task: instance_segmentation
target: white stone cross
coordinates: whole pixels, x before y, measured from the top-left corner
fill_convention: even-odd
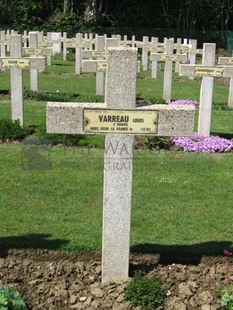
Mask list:
[[[201,55],[203,54],[203,50],[201,49],[197,49],[197,41],[196,39],[192,39],[188,42],[190,42],[190,47],[189,45],[187,46],[182,47],[182,52],[188,54],[189,64],[195,65],[196,63],[196,55]],[[192,76],[189,77],[190,80],[194,80],[194,77]]]
[[[202,81],[201,85],[200,96],[199,119],[198,124],[198,133],[206,136],[210,136],[211,117],[212,107],[213,87],[214,77],[233,77],[233,66],[225,67],[215,66],[215,56],[216,44],[212,43],[205,43],[203,46],[203,54],[202,65],[180,65],[180,70],[179,74],[183,76],[187,76],[202,77]]]
[[[99,95],[104,95],[104,80],[105,70],[106,72],[104,65],[106,63],[105,58],[106,58],[105,43],[105,36],[97,36],[96,41],[96,50],[94,51],[89,50],[87,51],[83,51],[82,54],[83,57],[96,58],[96,60],[91,59],[82,61],[82,71],[85,72],[95,72],[96,74],[96,94]]]
[[[148,60],[149,44],[149,37],[147,36],[143,36],[143,40],[142,57],[142,65],[143,71],[147,71],[148,69]]]
[[[172,86],[172,80],[173,62],[175,61],[184,62],[188,59],[186,54],[173,54],[174,45],[174,41],[169,39],[167,40],[166,41],[165,47],[165,51],[163,54],[159,53],[151,53],[150,60],[153,61],[163,61],[165,62],[164,73],[164,81],[163,94],[163,98],[168,104],[171,100]]]
[[[1,55],[0,53],[1,57],[5,57],[6,55],[6,45],[10,44],[9,43],[9,41],[6,41],[5,31],[4,30],[0,31],[0,41],[1,51],[0,49]]]
[[[106,57],[106,51],[109,47],[116,47],[120,44],[119,43],[117,38],[107,38],[106,40],[105,36],[98,36],[96,40],[96,51],[83,51],[84,55],[89,55],[89,56],[94,58],[95,57],[96,59],[83,60],[82,63],[82,71],[85,72],[95,72],[96,74],[96,94],[99,95],[104,95],[104,78],[107,66]]]
[[[233,108],[233,77],[230,77],[229,96],[228,94],[228,107]],[[218,60],[218,64],[221,65],[226,66],[233,65],[233,57],[219,57]]]
[[[152,37],[151,40],[151,44],[152,46],[150,48],[150,52],[156,52],[160,51],[158,49],[158,37]],[[157,79],[157,70],[158,62],[156,61],[152,61],[151,66],[151,75],[152,79]]]
[[[177,136],[192,135],[194,128],[194,109],[189,106],[153,105],[135,108],[137,65],[137,48],[130,48],[119,47],[108,49],[107,60],[108,65],[106,75],[105,103],[69,103],[49,102],[47,106],[47,132],[52,133],[75,134],[105,134],[104,180],[103,207],[102,265],[102,283],[128,277],[129,265],[130,233],[131,209],[131,202],[133,178],[134,135],[139,134],[161,136]],[[112,167],[124,167],[116,170]]]
[[[6,69],[10,69],[11,73],[11,100],[12,120],[19,120],[22,127],[24,123],[23,102],[23,78],[22,69],[34,69],[45,70],[45,57],[26,58],[28,57],[22,58],[22,35],[10,35],[10,57],[0,57],[0,68]]]

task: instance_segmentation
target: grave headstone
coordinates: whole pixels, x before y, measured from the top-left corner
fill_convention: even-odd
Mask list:
[[[228,98],[228,107],[233,108],[233,77],[230,77],[229,93]],[[227,66],[231,65],[232,67],[233,63],[233,57],[219,57],[218,60],[218,64],[221,65]]]
[[[0,37],[1,53],[1,57],[5,57],[6,55],[6,42],[5,31],[3,30],[1,31],[0,32]]]
[[[157,79],[158,64],[157,60],[151,61],[152,67],[151,66],[152,75],[152,79]],[[151,41],[152,43],[152,45],[150,49],[151,52],[157,52],[158,46],[158,37],[152,37]]]
[[[102,260],[102,282],[114,281],[128,277],[130,236],[131,206],[131,201],[133,177],[133,167],[134,135],[139,134],[178,136],[192,135],[194,126],[194,110],[191,106],[152,105],[141,108],[135,108],[137,65],[137,49],[120,47],[109,49],[107,55],[107,67],[105,103],[47,103],[47,132],[52,133],[81,134],[105,134],[104,182],[103,215]]]
[[[96,72],[96,94],[99,95],[104,95],[104,76],[107,68],[106,57],[106,51],[109,48],[118,46],[119,42],[117,38],[106,38],[103,36],[99,36],[98,35],[97,40],[98,51],[94,52],[90,51],[87,52],[86,55],[90,53],[90,56],[94,56],[98,59],[94,60],[83,60],[82,63],[82,68],[83,72]],[[107,49],[104,51],[103,53],[103,49]]]
[[[52,47],[53,54],[60,53],[61,53],[61,33],[59,32],[51,32],[51,36],[50,38],[52,42],[53,42]]]
[[[174,61],[185,62],[187,59],[187,55],[183,54],[173,54],[173,49],[174,43],[173,39],[167,39],[165,45],[165,51],[163,54],[159,53],[151,53],[150,57],[151,61],[163,61],[165,62],[164,73],[164,79],[163,94],[163,98],[168,104],[171,100],[172,86],[172,79],[173,63]]]
[[[62,38],[63,36],[62,45],[63,58],[64,62],[67,58],[67,34],[68,33],[64,32],[63,31]]]
[[[144,71],[148,70],[148,60],[149,44],[149,37],[147,36],[143,36],[143,41],[142,56],[142,67]]]
[[[23,42],[23,46],[25,49],[28,45],[28,37],[27,32],[28,31],[24,30],[23,37],[22,38]]]
[[[35,49],[35,53],[32,52],[31,57],[37,57],[36,50],[38,47],[38,41],[37,32],[29,32],[29,48],[34,49]],[[30,89],[33,91],[38,91],[38,70],[36,69],[30,69]]]
[[[0,57],[0,68],[6,69],[10,69],[11,73],[11,100],[12,120],[19,120],[22,127],[24,123],[23,102],[23,78],[22,69],[36,69],[45,70],[45,61],[44,57],[28,58],[22,58],[22,35],[10,35],[10,57]]]
[[[176,47],[176,53],[179,54],[181,53],[181,38],[177,38]],[[180,63],[181,62],[177,61],[175,63],[175,72],[179,72],[179,67]]]
[[[81,73],[82,63],[82,49],[84,45],[83,46],[82,39],[82,35],[81,33],[77,33],[75,39],[75,69],[75,73],[79,75]]]
[[[204,43],[203,48],[203,54],[202,65],[180,65],[180,75],[202,77],[200,96],[199,118],[198,125],[198,133],[206,136],[210,136],[211,117],[212,107],[213,87],[214,77],[221,77],[223,73],[223,68],[219,68],[215,66],[215,58],[216,44],[210,43]]]

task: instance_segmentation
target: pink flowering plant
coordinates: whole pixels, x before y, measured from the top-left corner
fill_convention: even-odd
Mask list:
[[[232,258],[232,253],[227,250],[224,250],[224,258],[223,256],[220,260],[223,264],[224,262],[225,270],[225,277],[224,285],[221,289],[222,296],[221,297],[222,304],[226,310],[233,310],[233,284],[231,283],[229,267],[230,261]]]
[[[191,137],[175,137],[171,138],[172,143],[173,143],[178,146],[186,152],[199,152],[205,153],[226,152],[231,152],[233,149],[233,141],[217,136],[206,136],[196,133]]]
[[[170,102],[171,105],[187,105],[195,107],[197,109],[199,105],[199,103],[197,101],[193,100],[188,100],[190,99],[186,100],[181,99],[179,100],[175,100]]]
[[[231,152],[233,149],[233,141],[217,136],[206,136],[196,133],[191,137],[173,137],[171,138],[171,142],[182,149],[183,151],[188,152],[200,152],[204,153],[227,152]],[[197,101],[189,100],[176,100],[169,103],[172,105],[190,105],[195,107],[196,108],[198,107],[198,103]]]

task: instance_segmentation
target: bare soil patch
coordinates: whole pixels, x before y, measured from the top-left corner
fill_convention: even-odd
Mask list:
[[[89,253],[81,255],[61,253],[60,252],[43,250],[20,250],[9,250],[5,257],[0,258],[0,279],[3,283],[17,288],[27,303],[29,309],[37,310],[38,309],[61,309],[65,310],[72,309],[88,310],[99,309],[106,309],[122,310],[133,309],[130,305],[124,298],[124,291],[127,281],[120,281],[113,283],[101,284],[101,253]],[[164,309],[171,310],[185,310],[200,309],[204,310],[221,309],[221,305],[219,287],[224,283],[225,275],[224,265],[215,257],[203,257],[199,259],[184,260],[182,264],[179,259],[175,258],[173,263],[161,260],[160,254],[138,254],[131,254],[130,261],[130,275],[132,276],[135,270],[141,270],[151,274],[155,273],[159,275],[168,291]],[[233,269],[230,265],[231,276],[233,276]]]

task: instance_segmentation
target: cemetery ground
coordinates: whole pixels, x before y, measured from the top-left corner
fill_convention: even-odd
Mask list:
[[[15,286],[23,296],[30,309],[131,309],[129,303],[125,301],[123,291],[126,283],[112,283],[101,286],[101,254],[103,178],[104,165],[103,137],[78,137],[79,146],[65,146],[60,143],[66,140],[62,137],[58,146],[37,145],[44,156],[47,169],[37,170],[28,164],[27,152],[32,150],[30,144],[15,142],[0,144],[0,169],[1,173],[0,200],[1,209],[0,226],[0,277],[3,283]],[[156,149],[156,142],[137,139],[138,144],[135,149],[131,236],[130,276],[136,270],[159,274],[169,294],[165,301],[165,309],[221,309],[219,288],[226,280],[225,267],[219,260],[225,249],[232,251],[232,203],[233,199],[232,182],[233,166],[232,153],[187,153],[173,149]],[[95,79],[93,74],[74,75],[74,62],[70,61],[63,62],[58,55],[53,61],[53,65],[39,76],[40,91],[36,94],[29,91],[29,74],[24,72],[25,92],[25,126],[36,132],[39,141],[51,140],[52,136],[45,134],[45,109],[47,101],[103,101],[102,97],[95,95]],[[228,86],[217,80],[214,87],[213,107],[211,133],[233,138],[232,110],[227,109]],[[161,71],[157,81],[150,79],[150,72],[139,73],[137,89],[137,102],[161,102],[163,79]],[[192,81],[174,75],[172,99],[199,99],[200,80]],[[9,95],[10,83],[9,72],[0,72],[0,118],[11,116]],[[230,274],[233,275],[233,267],[230,265]]]

